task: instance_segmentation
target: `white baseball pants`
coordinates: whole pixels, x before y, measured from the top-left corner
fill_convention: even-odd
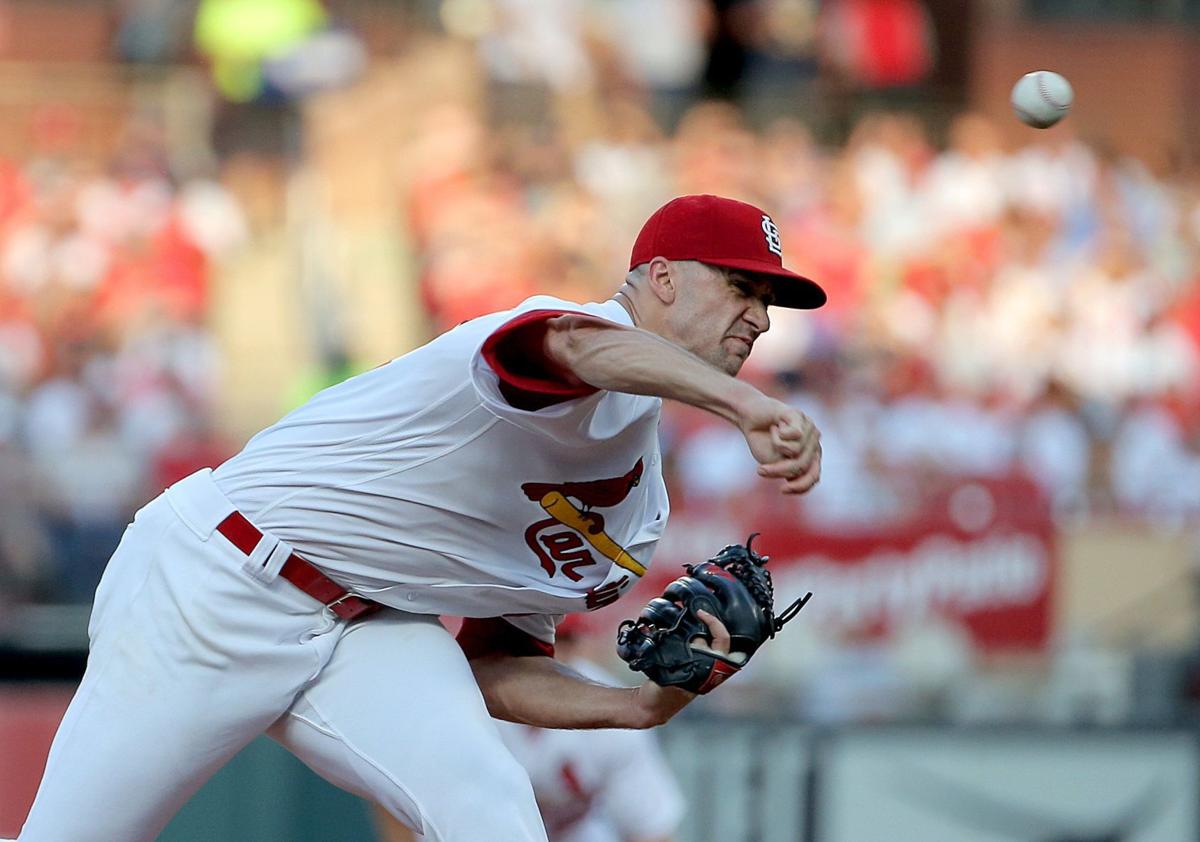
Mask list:
[[[126,532],[98,588],[89,629],[91,648],[84,678],[55,736],[39,791],[19,838],[20,842],[100,842],[153,840],[190,796],[241,748],[265,730],[329,781],[380,804],[429,839],[439,842],[545,842],[546,838],[526,774],[503,745],[459,647],[435,618],[385,610],[350,624],[334,618],[312,598],[271,573],[291,549],[266,537],[248,559],[214,529],[233,509],[205,472],[188,478],[142,509]]]

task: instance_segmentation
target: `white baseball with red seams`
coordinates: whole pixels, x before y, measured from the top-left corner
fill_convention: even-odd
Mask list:
[[[549,647],[560,615],[608,604],[638,580],[665,526],[669,508],[658,446],[660,398],[590,389],[535,412],[506,402],[488,345],[513,325],[580,311],[628,327],[633,320],[617,300],[585,305],[539,296],[515,309],[470,321],[413,352],[327,390],[251,440],[242,452],[215,470],[192,474],[142,509],[124,536],[98,589],[89,632],[92,644],[86,674],[54,740],[37,800],[22,831],[21,842],[132,842],[152,839],[199,786],[249,741],[265,730],[323,776],[403,817],[429,840],[544,842],[545,836],[527,776],[500,741],[463,652],[434,615],[498,616]],[[397,609],[346,624],[278,574],[293,550],[356,593]],[[236,509],[264,534],[248,555],[229,542],[216,527]]]
[[[1069,113],[1074,99],[1074,92],[1069,82],[1060,74],[1045,69],[1028,73],[1021,77],[1013,87],[1010,99],[1015,113],[1021,121],[1035,128],[1047,128],[1057,123]]]

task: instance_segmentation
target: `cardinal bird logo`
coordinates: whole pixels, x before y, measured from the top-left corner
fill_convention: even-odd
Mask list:
[[[559,483],[529,482],[522,484],[521,489],[529,499],[538,503],[549,516],[530,525],[525,532],[525,540],[537,556],[542,568],[550,578],[560,574],[572,581],[580,581],[583,577],[580,569],[596,563],[591,550],[640,577],[646,568],[606,533],[604,516],[593,509],[613,507],[625,500],[633,489],[639,485],[644,469],[643,462],[640,458],[629,471],[619,477]]]

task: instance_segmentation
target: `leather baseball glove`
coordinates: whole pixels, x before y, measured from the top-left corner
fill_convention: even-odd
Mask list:
[[[636,620],[623,620],[617,633],[617,653],[633,669],[641,672],[661,686],[677,686],[695,693],[705,694],[739,671],[765,641],[771,638],[800,611],[812,596],[811,592],[777,615],[773,614],[773,584],[765,565],[770,558],[755,553],[751,547],[755,534],[743,545],[729,545],[704,563],[683,566],[687,574],[670,583],[661,596],[650,600]],[[710,629],[696,613],[702,609],[721,620],[730,633],[730,651],[727,656],[712,650]]]

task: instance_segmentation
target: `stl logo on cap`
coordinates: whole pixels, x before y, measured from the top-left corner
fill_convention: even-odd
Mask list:
[[[762,276],[770,281],[775,294],[774,305],[789,308],[814,309],[826,304],[826,292],[814,281],[783,267],[782,241],[779,229],[771,217],[760,208],[745,202],[708,194],[678,196],[661,207],[647,219],[636,239],[631,253],[629,269],[634,269],[658,257],[671,261],[691,261]]]
[[[771,218],[766,214],[762,215],[761,227],[764,233],[768,250],[782,258],[782,244],[779,230]]]

